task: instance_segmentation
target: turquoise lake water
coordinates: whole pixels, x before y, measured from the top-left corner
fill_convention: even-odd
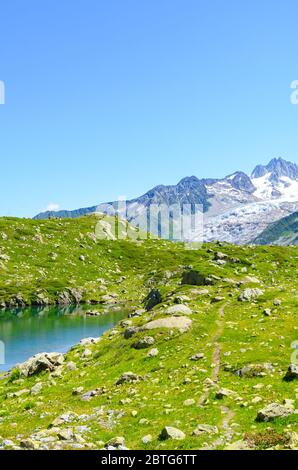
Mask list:
[[[47,307],[45,308],[28,308],[16,310],[5,310],[0,313],[0,350],[4,349],[5,354],[3,359],[0,353],[0,371],[7,370],[14,366],[17,363],[22,362],[34,354],[41,352],[65,352],[73,345],[77,343],[83,338],[93,336],[98,337],[105,331],[111,328],[127,314],[117,311],[106,313],[98,317],[90,317],[85,315],[83,307],[69,307],[65,308],[57,307]]]

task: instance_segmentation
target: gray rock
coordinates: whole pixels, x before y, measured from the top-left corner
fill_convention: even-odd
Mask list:
[[[108,450],[128,450],[125,446],[125,441],[124,437],[118,436],[117,436],[109,440],[105,445],[105,449]]]
[[[161,440],[173,439],[174,440],[184,440],[186,436],[185,433],[178,429],[174,427],[169,426],[165,426],[161,432],[160,437]]]
[[[235,374],[241,377],[262,377],[274,371],[274,369],[271,363],[262,363],[260,364],[248,364],[243,367],[242,368],[235,371]]]
[[[131,383],[139,381],[141,378],[141,376],[138,376],[138,375],[131,372],[125,372],[127,373],[123,373],[119,379],[117,380],[116,385],[120,385],[124,383]]]
[[[247,288],[239,295],[238,300],[241,301],[251,301],[259,297],[264,294],[264,291],[258,288]]]
[[[147,444],[151,442],[152,440],[153,439],[151,434],[149,434],[145,436],[142,438],[142,443]]]
[[[190,358],[193,361],[197,361],[203,359],[205,357],[204,353],[198,353],[194,355]]]
[[[189,270],[191,271],[186,271],[183,275],[181,283],[183,284],[192,285],[204,286],[207,285],[212,285],[214,284],[216,280],[214,277],[210,276],[209,277],[202,274],[195,270]]]
[[[142,327],[141,328],[143,331],[155,329],[159,328],[176,329],[180,330],[182,333],[190,328],[192,324],[192,320],[187,317],[183,316],[179,316],[177,317],[170,317],[154,320],[146,324]]]
[[[147,311],[151,310],[153,307],[161,303],[162,301],[162,296],[161,292],[157,289],[152,289],[147,296],[144,301],[144,306]]]
[[[198,436],[202,434],[218,434],[218,428],[215,426],[210,425],[206,424],[199,424],[196,428],[192,433],[192,435]]]
[[[151,336],[145,336],[145,337],[136,342],[133,346],[136,349],[144,349],[149,347],[153,345],[155,342],[154,338]]]
[[[128,327],[124,332],[124,338],[127,339],[131,338],[134,334],[138,333],[141,330],[137,327]]]
[[[30,358],[26,362],[17,365],[18,370],[19,370],[21,375],[25,376],[29,376],[34,375],[46,370],[53,371],[57,367],[61,366],[64,362],[64,358],[63,354],[57,353],[40,353]]]
[[[183,304],[178,304],[168,307],[165,311],[165,313],[171,315],[180,315],[178,314],[188,315],[192,314],[192,310],[187,306]]]
[[[293,410],[292,410],[288,407],[281,405],[277,403],[272,403],[266,406],[258,412],[256,420],[260,422],[266,422],[275,420],[277,418],[283,418],[288,416],[293,413]]]
[[[291,364],[288,368],[287,372],[285,376],[285,380],[291,381],[290,380],[298,379],[298,366],[294,364]]]
[[[32,395],[36,395],[40,393],[42,389],[42,384],[40,382],[36,383],[31,389],[30,392]]]
[[[158,349],[157,348],[153,348],[147,353],[147,357],[156,357],[159,353]]]

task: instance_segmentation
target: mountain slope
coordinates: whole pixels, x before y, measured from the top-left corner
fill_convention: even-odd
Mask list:
[[[253,241],[254,243],[264,245],[270,244],[283,245],[298,245],[298,212],[296,212],[270,225],[255,239]]]
[[[298,247],[258,247],[210,244],[201,246],[198,250],[185,250],[184,245],[161,240],[147,240],[140,243],[107,239],[95,241],[88,235],[94,232],[95,216],[70,220],[37,221],[12,219],[1,219],[0,241],[3,266],[1,270],[1,298],[7,299],[13,291],[25,299],[39,286],[54,300],[56,291],[85,288],[88,294],[84,300],[113,298],[113,311],[128,309],[129,317],[119,319],[119,323],[99,339],[88,339],[74,346],[52,366],[45,360],[42,367],[33,367],[34,361],[30,361],[31,368],[17,366],[0,379],[0,449],[100,449],[104,448],[155,449],[286,449],[297,448],[298,433],[297,412],[297,376],[285,380],[297,335],[297,265]],[[158,289],[158,303],[153,308],[144,310],[144,301],[152,289]],[[47,307],[40,305],[39,315],[47,315]],[[14,311],[1,310],[0,314],[15,316]],[[180,439],[171,438],[172,432],[178,434]],[[109,304],[103,303],[103,313]],[[88,318],[83,308],[80,314]],[[169,426],[176,429],[163,430]]]

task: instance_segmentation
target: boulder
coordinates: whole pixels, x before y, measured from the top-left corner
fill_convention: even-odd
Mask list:
[[[136,342],[133,346],[136,349],[145,349],[148,347],[152,346],[155,342],[154,338],[150,336],[145,336],[145,337]]]
[[[290,364],[290,366],[289,366],[286,374],[284,378],[286,379],[284,380],[290,381],[296,379],[298,379],[298,366],[294,364]]]
[[[192,433],[192,435],[196,436],[200,436],[202,434],[217,434],[218,432],[218,428],[215,426],[210,425],[206,424],[199,424],[196,428]]]
[[[195,270],[189,270],[184,273],[182,279],[181,284],[193,285],[202,286],[208,285],[212,285],[214,284],[216,279],[210,276],[206,276],[203,274]]]
[[[266,422],[275,420],[277,418],[283,418],[288,416],[293,413],[293,410],[292,410],[288,407],[281,405],[277,403],[272,403],[266,406],[258,412],[256,420],[260,422]]]
[[[235,371],[235,374],[241,377],[262,377],[269,373],[272,373],[274,370],[272,364],[268,363],[262,363],[260,364],[248,364],[243,367],[242,368]]]
[[[144,306],[147,311],[151,310],[154,306],[160,304],[162,301],[162,296],[160,291],[158,290],[160,289],[152,289],[147,296],[144,301]]]
[[[43,371],[52,371],[56,368],[62,365],[64,361],[64,356],[60,353],[47,353],[43,352],[35,355],[23,363],[17,365],[17,369],[19,370],[21,375],[28,376],[35,375]]]
[[[42,389],[42,383],[39,382],[37,383],[32,387],[30,391],[31,395],[36,395],[40,393]]]
[[[194,355],[190,358],[193,361],[197,361],[203,359],[205,357],[204,353],[198,353]]]
[[[116,385],[120,385],[126,383],[131,383],[139,381],[142,378],[139,376],[131,372],[125,372],[127,373],[123,373],[119,379],[117,380]]]
[[[158,356],[159,352],[157,348],[153,348],[147,353],[147,357],[154,357]]]
[[[245,288],[241,293],[238,298],[239,301],[251,301],[259,297],[264,294],[264,291],[258,288]]]
[[[183,304],[177,304],[167,308],[165,311],[166,314],[173,315],[177,315],[181,314],[184,315],[188,315],[192,314],[192,310],[187,306]]]
[[[174,440],[184,440],[186,436],[185,437],[185,433],[178,429],[174,427],[169,426],[165,426],[161,432],[160,437],[161,440],[173,439]]]
[[[177,317],[172,317],[162,318],[155,320],[151,321],[140,328],[144,331],[160,328],[175,329],[181,330],[179,331],[183,332],[190,328],[192,324],[192,320],[187,317],[183,316],[179,316]]]
[[[128,327],[124,332],[124,337],[125,339],[129,339],[135,334],[139,332],[141,330],[137,327]]]

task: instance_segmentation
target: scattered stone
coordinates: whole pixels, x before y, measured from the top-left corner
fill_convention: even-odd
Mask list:
[[[237,397],[237,393],[231,390],[224,388],[222,388],[218,390],[215,395],[217,399],[222,399],[226,397]]]
[[[194,361],[198,361],[205,358],[205,354],[203,353],[198,353],[196,354],[192,356],[191,356],[190,360]]]
[[[72,361],[71,361],[67,363],[66,366],[67,370],[69,371],[73,371],[77,369],[77,368],[76,364]]]
[[[184,295],[179,295],[181,296],[176,296],[173,301],[174,301],[175,304],[183,304],[183,302],[187,302],[191,300],[190,299],[188,296]]]
[[[181,284],[193,285],[202,286],[209,285],[213,285],[217,279],[213,276],[209,276],[209,277],[202,274],[195,270],[189,270],[191,271],[186,271],[183,275],[182,279]]]
[[[277,418],[281,418],[289,416],[289,415],[294,411],[289,408],[285,406],[281,405],[277,403],[271,403],[262,409],[258,412],[256,420],[260,422],[263,422],[272,421]]]
[[[63,429],[57,432],[57,436],[59,440],[72,440],[74,436],[73,430],[69,428],[65,428],[67,429]]]
[[[192,324],[192,320],[188,318],[183,316],[178,316],[180,317],[171,317],[154,320],[144,325],[141,329],[144,330],[150,330],[160,328],[165,328],[170,329],[174,328],[179,329],[182,333],[190,328]]]
[[[174,440],[184,440],[186,436],[185,437],[185,433],[178,429],[174,427],[169,426],[165,426],[161,432],[160,437],[161,440],[173,439]]]
[[[158,349],[157,348],[153,348],[147,353],[147,357],[156,357],[159,353]]]
[[[155,342],[154,338],[150,336],[145,336],[145,337],[136,342],[133,346],[136,349],[145,349],[153,345]]]
[[[273,365],[270,363],[264,363],[260,364],[248,364],[240,369],[236,370],[235,374],[241,377],[263,377],[269,373],[272,373],[274,370]]]
[[[29,439],[24,439],[20,441],[20,447],[26,450],[38,450],[40,445],[39,444],[38,442],[32,441],[34,440],[27,438]]]
[[[298,379],[298,366],[295,364],[290,364],[290,366],[289,366],[286,374],[284,378],[286,379],[284,380],[290,381],[296,379]]]
[[[239,440],[235,442],[227,445],[225,448],[225,450],[240,450],[238,451],[245,450],[251,450],[251,448],[247,442],[243,440]]]
[[[241,301],[251,301],[259,297],[264,294],[264,291],[258,288],[247,288],[239,295],[238,300]]]
[[[157,289],[152,289],[147,296],[144,301],[144,306],[147,311],[151,310],[153,307],[161,303],[163,299],[162,298],[161,292]]]
[[[84,345],[82,346],[86,346],[92,344],[96,344],[102,339],[99,337],[87,337],[89,338],[85,338],[81,340],[79,344]]]
[[[21,375],[25,376],[29,376],[34,375],[46,370],[53,371],[57,367],[61,366],[64,362],[64,358],[63,354],[57,353],[39,353],[30,358],[26,362],[17,365],[17,369],[19,370]]]
[[[142,442],[143,444],[147,444],[151,442],[152,440],[153,439],[151,434],[149,434],[147,435],[142,438]]]
[[[58,427],[62,425],[62,424],[69,423],[73,421],[78,418],[77,414],[71,411],[64,413],[58,417],[51,423],[51,427]]]
[[[105,445],[105,449],[110,450],[116,450],[116,449],[120,450],[124,450],[128,449],[125,447],[125,441],[124,437],[120,437],[118,436],[109,440]]]
[[[134,335],[140,331],[140,329],[136,327],[128,327],[124,332],[124,337],[125,339],[129,339]]]
[[[183,403],[184,406],[191,406],[195,404],[195,400],[193,399],[186,399]]]
[[[131,372],[125,372],[127,373],[123,373],[119,379],[117,380],[116,385],[120,385],[124,383],[130,383],[139,381],[142,377],[135,374]]]
[[[92,356],[92,351],[89,349],[87,348],[83,351],[82,356],[83,358],[87,358],[91,356]]]
[[[165,311],[165,313],[171,315],[180,315],[178,314],[188,315],[192,314],[192,310],[187,306],[183,304],[178,304],[168,307]]]
[[[42,383],[39,382],[37,383],[31,388],[30,392],[32,395],[36,395],[40,393],[42,389]]]
[[[208,434],[218,434],[218,428],[215,426],[210,425],[206,424],[199,424],[196,428],[192,433],[192,435],[198,436],[205,433]]]

